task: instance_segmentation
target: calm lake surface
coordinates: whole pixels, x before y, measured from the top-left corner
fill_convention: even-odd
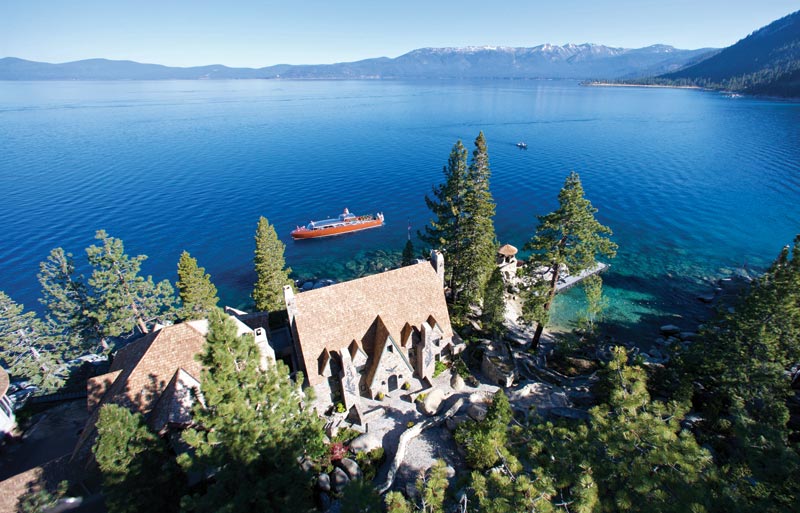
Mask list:
[[[85,265],[85,250],[100,227],[124,240],[128,254],[149,254],[142,270],[158,279],[175,279],[180,251],[187,249],[212,276],[224,303],[246,307],[254,275],[252,268],[253,237],[258,217],[267,216],[287,244],[286,259],[297,277],[350,278],[384,264],[375,262],[378,251],[399,252],[405,243],[409,221],[416,232],[430,219],[423,198],[440,179],[451,147],[460,138],[469,148],[481,129],[489,142],[493,194],[497,203],[496,228],[500,240],[521,247],[534,231],[537,216],[552,211],[567,172],[577,170],[602,222],[610,226],[621,249],[605,279],[610,305],[605,315],[615,337],[649,341],[660,323],[675,322],[690,327],[703,312],[695,296],[711,291],[710,278],[762,270],[800,230],[800,104],[688,90],[583,87],[572,81],[387,82],[379,81],[250,81],[68,82],[0,82],[0,288],[28,308],[39,309],[38,265],[53,247],[62,246]],[[288,234],[296,225],[340,213],[345,206],[357,214],[383,211],[388,222],[383,228],[329,239],[293,242]],[[574,289],[560,298],[555,322],[568,327],[581,310],[581,290]],[[520,140],[528,142],[527,152],[514,146]]]

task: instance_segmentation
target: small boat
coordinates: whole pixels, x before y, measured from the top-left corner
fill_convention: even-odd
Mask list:
[[[516,143],[516,146],[521,149],[527,149],[528,147],[527,143],[523,142],[520,142]]]
[[[291,233],[292,239],[306,239],[333,236],[382,226],[385,223],[383,214],[357,216],[351,213],[346,207],[341,215],[335,218],[309,222],[306,226],[299,226]]]

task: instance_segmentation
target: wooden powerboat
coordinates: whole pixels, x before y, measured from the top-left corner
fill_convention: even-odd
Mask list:
[[[384,223],[384,218],[383,214],[357,216],[351,213],[346,207],[341,215],[335,218],[318,221],[311,221],[307,225],[302,227],[298,226],[291,234],[293,239],[306,239],[333,236],[382,226]]]

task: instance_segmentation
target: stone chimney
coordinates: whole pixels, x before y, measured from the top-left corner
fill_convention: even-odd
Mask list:
[[[264,372],[270,365],[275,363],[276,359],[275,351],[271,346],[264,328],[259,327],[254,330],[254,338],[257,346],[258,346],[260,354],[260,367]]]
[[[436,250],[431,250],[431,256],[430,260],[431,264],[436,271],[440,279],[443,287],[444,285],[444,256],[440,251]]]
[[[293,288],[289,285],[284,285],[283,290],[287,313],[289,318],[290,325],[293,325],[297,310]]]

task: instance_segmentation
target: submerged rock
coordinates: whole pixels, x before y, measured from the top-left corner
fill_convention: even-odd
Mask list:
[[[681,330],[678,326],[671,324],[667,324],[669,325],[664,325],[660,327],[660,332],[664,335],[675,335],[680,334]]]

